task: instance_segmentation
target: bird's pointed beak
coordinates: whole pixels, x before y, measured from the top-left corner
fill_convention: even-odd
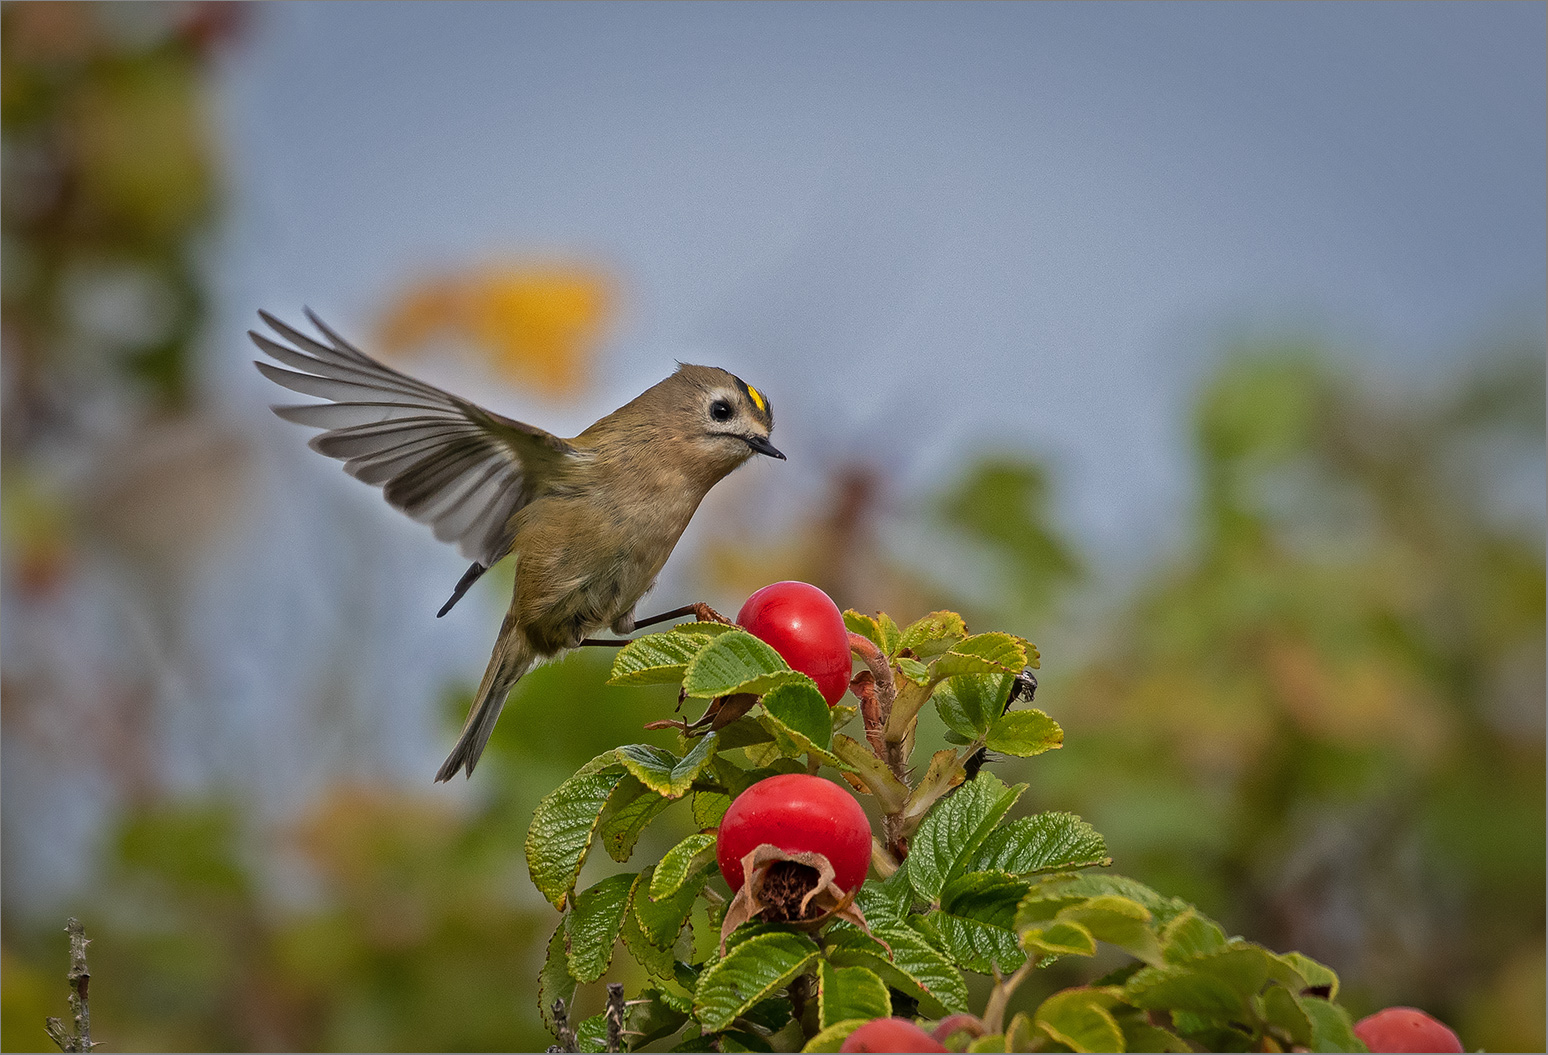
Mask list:
[[[782,460],[787,460],[785,455],[772,445],[766,437],[752,436],[744,436],[744,440],[755,452]]]

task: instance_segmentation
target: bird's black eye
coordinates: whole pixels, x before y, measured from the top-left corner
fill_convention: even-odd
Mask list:
[[[715,400],[710,406],[710,415],[712,419],[718,422],[724,422],[730,420],[733,415],[733,409],[727,401],[723,400]]]

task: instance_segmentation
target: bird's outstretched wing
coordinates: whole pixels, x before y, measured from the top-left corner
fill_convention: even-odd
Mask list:
[[[248,335],[262,351],[294,371],[255,361],[263,375],[292,391],[332,401],[326,403],[272,407],[285,420],[326,430],[310,439],[312,449],[343,462],[347,473],[382,489],[388,501],[417,521],[431,525],[438,540],[453,542],[480,572],[506,554],[511,544],[509,521],[533,496],[536,482],[579,453],[572,445],[546,431],[503,417],[378,362],[341,338],[308,309],[306,314],[328,343],[309,337],[264,311],[258,314],[289,346],[252,330]],[[457,595],[477,576],[471,568]]]

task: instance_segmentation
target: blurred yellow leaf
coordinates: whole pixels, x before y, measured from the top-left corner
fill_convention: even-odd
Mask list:
[[[583,388],[588,379],[588,367],[612,310],[614,297],[610,281],[598,271],[579,266],[539,265],[497,265],[420,282],[404,292],[386,314],[381,327],[381,343],[388,352],[404,352],[443,332],[467,340],[505,374],[552,396],[566,396]]]

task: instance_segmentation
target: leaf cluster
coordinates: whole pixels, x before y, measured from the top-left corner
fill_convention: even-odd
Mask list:
[[[1111,864],[1102,836],[1080,818],[1063,811],[1011,816],[1025,787],[967,767],[983,748],[1028,757],[1062,745],[1063,730],[1042,711],[1017,706],[1037,649],[1008,633],[970,635],[956,614],[938,611],[902,629],[890,617],[846,613],[856,654],[867,666],[854,682],[864,706],[828,708],[813,682],[762,642],[737,628],[693,623],[637,639],[619,652],[611,676],[616,684],[680,684],[682,698],[710,701],[704,720],[682,723],[678,749],[629,744],[599,754],[545,798],[535,812],[525,845],[533,883],[563,915],[549,943],[537,994],[543,1014],[609,970],[619,941],[651,981],[630,1005],[624,1034],[632,1049],[671,1037],[674,1050],[836,1050],[852,1029],[876,1017],[968,1015],[967,972],[992,975],[997,983],[988,1008],[964,1037],[973,1050],[1243,1050],[1246,1046],[1358,1051],[1331,971],[1297,954],[1281,956],[1226,934],[1190,906],[1121,877],[1080,872]],[[715,827],[733,797],[776,772],[818,772],[825,766],[876,804],[885,834],[874,845],[875,873],[856,895],[867,927],[834,918],[816,930],[754,920],[732,931],[723,946],[694,938],[694,924],[719,927],[727,897],[715,865]],[[1063,990],[1005,1024],[1005,1001],[1031,970],[1066,956],[1093,956],[1102,942],[1131,954],[1134,964],[1094,986]],[[653,864],[575,890],[585,859],[598,840],[617,863],[628,862],[644,827],[678,801],[687,801],[699,828]],[[919,714],[931,703],[956,747],[937,752],[916,783],[907,763]],[[576,1030],[581,1050],[602,1050],[605,1022],[597,1015]],[[721,722],[717,709],[736,696],[758,700]],[[862,738],[841,733],[864,710]]]

